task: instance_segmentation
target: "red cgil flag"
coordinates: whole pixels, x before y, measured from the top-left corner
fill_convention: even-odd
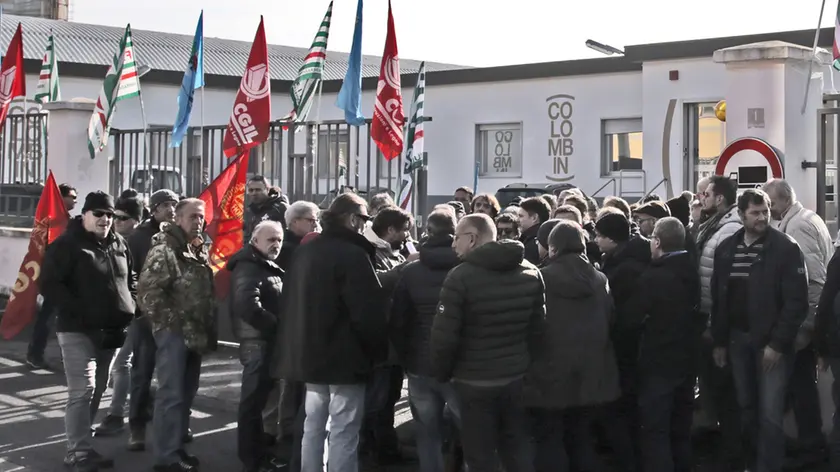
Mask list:
[[[244,207],[245,189],[249,159],[249,155],[245,153],[236,158],[208,187],[198,198],[204,201],[206,206],[205,215],[207,226],[206,231],[212,241],[209,257],[209,261],[215,276],[216,295],[220,299],[226,298],[229,292],[230,284],[230,272],[224,269],[229,258],[243,247]]]
[[[64,206],[63,200],[52,173],[50,172],[39,200],[35,215],[35,221],[31,235],[28,251],[20,267],[18,276],[4,314],[0,323],[0,333],[7,340],[19,334],[25,327],[31,323],[35,315],[39,289],[37,285],[46,245],[53,242],[63,231],[68,222],[68,216]]]
[[[6,54],[3,59],[0,69],[0,128],[1,130],[9,110],[12,99],[21,96],[25,97],[26,93],[23,49],[22,30],[20,22],[16,31],[8,47]]]
[[[382,59],[372,122],[371,136],[388,162],[403,153],[403,136],[404,114],[401,93],[401,79],[397,43],[390,0],[389,1],[387,33],[385,47]]]
[[[233,108],[231,117],[223,138],[223,148],[225,155],[229,158],[240,155],[261,143],[266,141],[268,135],[271,115],[270,81],[266,39],[263,20],[261,15],[261,20],[254,40],[247,64]]]

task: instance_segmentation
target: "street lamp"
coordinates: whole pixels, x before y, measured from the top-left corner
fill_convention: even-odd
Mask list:
[[[603,44],[590,39],[585,42],[587,47],[594,50],[606,55],[612,55],[616,54],[620,55],[624,55],[626,53],[624,51],[609,45]]]

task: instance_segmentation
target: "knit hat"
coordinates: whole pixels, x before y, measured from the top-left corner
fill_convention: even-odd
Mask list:
[[[551,232],[558,223],[563,220],[559,219],[551,219],[542,223],[539,228],[537,234],[537,238],[538,242],[543,248],[548,249],[549,247],[549,236]]]
[[[678,196],[666,202],[672,216],[678,218],[686,227],[690,222],[690,202],[681,196]]]
[[[595,226],[597,233],[618,243],[629,241],[630,237],[630,225],[628,220],[623,214],[613,213],[606,213],[596,221]]]
[[[113,213],[115,209],[114,201],[112,196],[102,191],[96,191],[90,193],[86,196],[84,205],[82,209],[82,213],[85,213],[89,211],[103,211]]]
[[[136,221],[142,221],[144,206],[142,201],[138,198],[121,198],[116,201],[115,209],[123,212]]]
[[[668,206],[662,202],[657,200],[653,200],[646,203],[637,208],[634,212],[636,214],[643,214],[659,219],[671,216],[671,213]]]
[[[151,195],[149,204],[152,211],[153,211],[161,204],[168,202],[176,203],[180,200],[177,194],[171,190],[167,189],[162,189],[157,191],[156,191]]]

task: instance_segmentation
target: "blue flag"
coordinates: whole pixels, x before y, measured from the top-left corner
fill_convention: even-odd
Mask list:
[[[178,97],[178,112],[173,129],[172,138],[170,144],[170,148],[179,147],[189,126],[194,97],[195,90],[204,86],[203,49],[203,12],[202,10],[197,26],[188,65],[185,71]]]
[[[362,126],[365,122],[365,118],[361,110],[361,91],[362,77],[361,73],[362,65],[362,22],[363,0],[358,0],[357,12],[353,42],[348,62],[348,68],[340,91],[336,102],[336,106],[345,111],[345,119],[348,124],[355,126]]]

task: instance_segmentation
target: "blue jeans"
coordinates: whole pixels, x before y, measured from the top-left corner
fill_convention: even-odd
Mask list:
[[[444,434],[444,411],[447,404],[457,424],[460,428],[460,411],[455,393],[454,386],[450,383],[442,383],[431,377],[408,374],[409,403],[414,420],[417,427],[416,438],[417,453],[420,463],[419,472],[444,472],[444,458],[442,450]]]
[[[781,472],[785,458],[786,438],[783,425],[788,387],[794,364],[794,355],[784,353],[775,367],[768,372],[764,371],[762,364],[764,348],[757,348],[752,345],[749,333],[733,330],[730,337],[729,356],[731,362],[738,400],[742,414],[742,424],[747,438],[754,443],[756,453],[753,457],[756,472]]]
[[[83,333],[68,332],[57,333],[58,341],[62,354],[68,390],[68,399],[66,407],[65,422],[68,454],[84,453],[92,449],[91,440],[91,423],[98,409],[102,395],[107,386],[108,370],[114,351],[102,349],[95,345],[89,336]]]
[[[365,384],[332,385],[306,384],[304,432],[301,449],[301,472],[324,472],[324,448],[327,437],[326,425],[329,420],[330,429],[329,433],[328,456],[329,472],[359,472],[358,456],[359,434],[364,413],[365,395]]]
[[[201,355],[188,350],[182,335],[168,330],[162,330],[154,333],[158,353],[156,357],[158,384],[153,423],[154,434],[153,439],[155,464],[167,465],[180,461],[179,451],[184,449],[183,440],[187,432],[192,404],[198,389],[201,364]]]
[[[135,330],[131,325],[128,330],[126,340],[123,346],[117,350],[110,367],[110,372],[112,384],[112,400],[108,415],[119,417],[125,417],[126,402],[130,388],[130,369],[131,369],[133,334]]]

